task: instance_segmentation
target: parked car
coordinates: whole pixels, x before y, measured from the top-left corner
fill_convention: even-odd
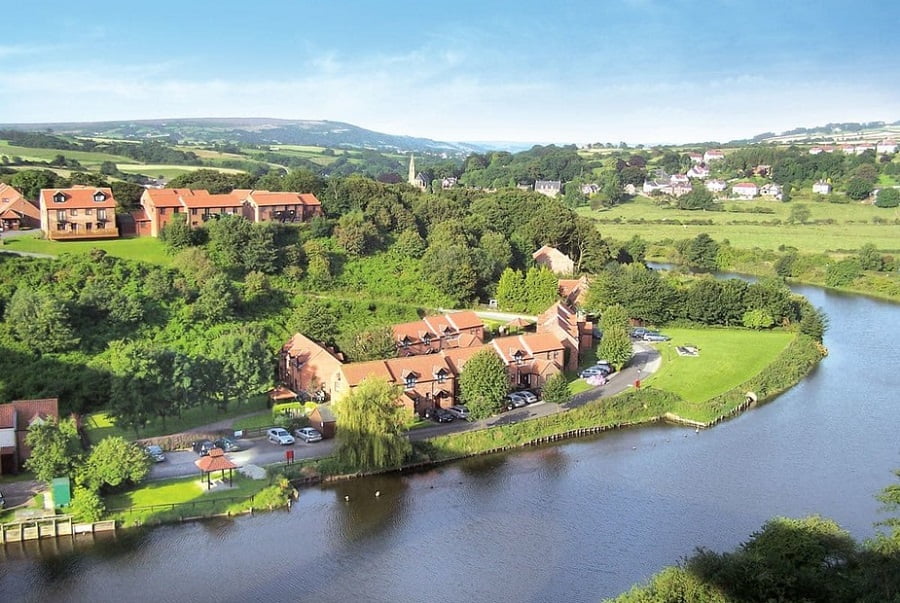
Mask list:
[[[294,433],[296,437],[303,440],[308,443],[321,441],[323,438],[321,432],[311,427],[304,427],[296,430]]]
[[[602,367],[594,366],[586,368],[579,372],[579,377],[582,379],[587,379],[591,377],[600,376],[605,376],[610,373],[605,371]]]
[[[430,412],[430,418],[436,422],[441,423],[448,422],[452,422],[455,418],[454,414],[445,409],[441,408],[433,408]]]
[[[538,396],[533,392],[527,389],[516,392],[519,395],[524,398],[526,404],[532,404],[538,402],[539,400]]]
[[[291,445],[295,443],[295,440],[293,436],[283,428],[271,428],[267,430],[267,438],[269,442],[281,445]]]
[[[657,332],[648,332],[643,335],[643,340],[647,342],[661,342],[668,341],[671,339],[670,337]]]
[[[513,392],[506,395],[506,403],[505,407],[507,410],[511,410],[515,408],[519,408],[524,407],[527,403],[523,396],[516,392]]]
[[[192,443],[192,450],[200,456],[206,456],[212,448],[216,447],[213,442],[207,439],[203,440],[199,440]]]
[[[6,508],[5,507],[5,500],[2,494],[2,492],[0,492],[0,509]]]
[[[608,362],[604,361],[600,361],[592,367],[601,372],[604,376],[608,376],[610,374],[614,372],[614,370]]]
[[[214,441],[215,446],[221,449],[225,452],[234,452],[242,450],[242,448],[234,439],[230,437],[224,436]]]
[[[149,458],[154,462],[164,462],[166,458],[162,449],[159,445],[149,445],[145,447],[145,451]]]
[[[455,405],[447,408],[447,412],[453,414],[456,418],[464,420],[469,420],[469,412],[467,407],[463,405]]]
[[[648,332],[648,329],[641,327],[637,327],[630,330],[630,335],[632,339],[639,340],[643,339],[644,335]]]

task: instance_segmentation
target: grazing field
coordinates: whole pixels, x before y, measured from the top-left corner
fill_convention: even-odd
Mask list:
[[[604,236],[624,241],[636,235],[651,242],[692,238],[703,232],[720,241],[727,239],[736,248],[749,248],[778,249],[781,245],[793,246],[804,252],[850,251],[859,249],[864,243],[873,243],[879,250],[900,252],[900,224],[893,222],[900,219],[900,209],[883,209],[860,203],[839,204],[824,202],[804,203],[810,210],[811,216],[807,224],[787,224],[791,209],[798,201],[787,203],[768,201],[725,202],[723,212],[695,211],[661,208],[648,198],[638,196],[632,201],[607,210],[578,209],[579,213],[600,221],[598,227]],[[754,208],[770,210],[774,213],[751,213]],[[701,220],[713,223],[698,225],[689,222]],[[770,224],[775,220],[780,220],[781,224]]]
[[[18,156],[27,161],[51,161],[58,155],[62,155],[69,159],[74,159],[86,167],[97,167],[105,161],[117,163],[133,164],[134,160],[127,157],[99,152],[94,152],[24,147],[15,146],[6,141],[0,140],[0,155]]]
[[[184,174],[202,169],[210,169],[228,174],[235,174],[244,173],[243,170],[210,166],[196,166],[169,164],[117,164],[117,168],[124,173],[137,173],[152,177],[162,176],[167,179],[171,179]]]
[[[662,356],[662,365],[659,371],[646,379],[646,383],[656,388],[677,394],[689,402],[701,402],[728,391],[760,373],[777,357],[793,338],[794,334],[783,331],[754,331],[741,329],[685,328],[672,328],[662,330],[672,340],[655,344]],[[699,349],[699,355],[695,357],[681,356],[676,352],[676,346],[693,346]]]
[[[46,254],[57,256],[64,253],[79,254],[88,254],[94,248],[102,249],[112,256],[141,261],[162,265],[171,265],[171,257],[167,254],[163,243],[156,238],[146,237],[123,239],[84,241],[53,241],[42,239],[40,232],[36,234],[7,238],[0,250],[19,251]]]

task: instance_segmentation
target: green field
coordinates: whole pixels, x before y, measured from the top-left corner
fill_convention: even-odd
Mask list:
[[[171,179],[187,173],[203,169],[209,169],[228,174],[237,174],[244,173],[243,170],[210,166],[194,166],[171,164],[132,164],[117,164],[117,168],[123,173],[142,174],[151,177],[156,177],[161,176],[167,179]]]
[[[778,249],[782,245],[794,246],[803,252],[822,252],[859,249],[864,243],[872,243],[881,251],[900,251],[900,224],[874,224],[875,218],[890,222],[900,219],[900,209],[883,209],[860,203],[839,204],[823,202],[805,202],[811,211],[810,224],[785,224],[792,205],[799,201],[785,203],[770,201],[725,202],[725,212],[694,211],[660,208],[649,198],[638,196],[633,201],[608,209],[601,210],[579,209],[580,214],[599,220],[598,228],[604,237],[625,240],[637,235],[650,242],[693,238],[703,232],[720,241],[728,239],[733,247],[748,248]],[[748,213],[754,207],[771,209],[775,213]],[[712,225],[692,225],[688,221],[711,220]],[[783,223],[776,225],[763,223],[777,218]],[[833,224],[813,224],[818,220],[833,220]],[[738,208],[745,210],[739,213],[733,210]]]
[[[127,259],[138,260],[161,265],[171,265],[171,257],[166,252],[164,244],[156,238],[148,237],[108,240],[82,241],[51,241],[41,238],[40,232],[36,234],[6,238],[0,250],[21,251],[57,256],[64,253],[79,254],[88,254],[91,250],[96,248],[105,250],[109,255]]]
[[[106,160],[116,163],[134,164],[134,160],[127,157],[99,152],[93,152],[24,147],[10,145],[8,141],[0,140],[0,155],[18,156],[28,161],[51,161],[58,155],[63,155],[67,158],[76,160],[86,167],[97,167]]]
[[[688,402],[696,403],[708,400],[737,386],[758,374],[768,366],[792,340],[795,335],[784,331],[755,331],[739,329],[685,328],[663,329],[664,334],[671,336],[671,341],[654,344],[662,356],[662,365],[657,373],[645,379],[645,383],[659,389],[676,393]],[[699,348],[699,355],[695,357],[680,356],[675,350],[676,346],[693,346]]]

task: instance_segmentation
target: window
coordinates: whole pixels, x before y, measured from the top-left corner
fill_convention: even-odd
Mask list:
[[[191,212],[190,210],[191,215],[197,215],[197,209],[195,208],[191,208]]]
[[[73,209],[75,208],[72,209],[71,208],[69,213],[71,217],[77,216],[77,209]]]
[[[98,191],[93,195],[93,200],[96,202],[102,202],[106,200],[106,195],[102,191]]]
[[[513,358],[516,364],[517,365],[521,365],[523,361],[523,355],[521,351],[517,351],[513,354]]]
[[[91,208],[86,208],[85,211],[85,215],[88,216],[92,215],[93,211]]]
[[[446,379],[446,375],[445,371],[441,370],[437,373],[437,382],[438,384],[442,384],[444,383]]]
[[[161,207],[157,209],[159,209],[159,213],[160,215],[164,215],[166,212],[166,208],[162,207]]]
[[[100,221],[106,221],[107,219],[106,209],[98,209],[97,212],[97,220]]]
[[[401,346],[404,348],[408,348],[410,346],[410,342],[408,338],[404,338],[401,342]]]
[[[93,224],[88,222],[88,223],[85,224],[85,227],[86,231],[91,231],[93,226]]]
[[[423,341],[425,344],[427,346],[431,344],[431,338],[429,334],[425,334],[423,337]]]
[[[65,201],[65,196],[63,193],[59,192],[53,196],[53,201],[56,203],[61,203]]]
[[[416,377],[414,374],[409,374],[405,379],[405,385],[406,389],[411,389],[415,387],[417,382]]]
[[[66,214],[65,210],[57,210],[57,221],[61,222],[65,222],[67,217]]]

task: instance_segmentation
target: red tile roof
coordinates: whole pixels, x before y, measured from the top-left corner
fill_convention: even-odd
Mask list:
[[[377,360],[373,361],[345,364],[340,368],[349,386],[355,386],[368,377],[372,377],[382,379],[386,381],[393,381],[393,376],[387,367],[384,360]]]
[[[16,408],[11,404],[2,404],[0,407],[0,429],[6,429],[16,427]]]
[[[182,198],[191,198],[197,193],[208,194],[206,190],[176,189],[147,189],[142,196],[148,197],[154,206],[158,208],[163,207],[167,208],[174,207],[185,207],[184,203],[182,202]]]
[[[404,379],[411,373],[415,373],[418,379],[423,381],[434,379],[437,373],[442,369],[451,377],[453,373],[445,358],[437,354],[429,354],[425,355],[411,356],[399,358],[395,358],[384,361],[395,382],[400,382]]]
[[[104,187],[92,187],[80,186],[71,188],[55,189],[42,189],[40,193],[40,205],[49,209],[66,208],[116,208],[116,202],[110,188]],[[103,201],[94,201],[94,195],[101,192],[104,197]],[[53,200],[59,192],[63,195],[63,201],[57,202]]]
[[[314,195],[307,193],[283,192],[272,192],[264,190],[258,191],[248,191],[246,198],[256,205],[261,206],[294,205],[310,205],[321,206],[320,202]]]
[[[46,419],[50,417],[59,418],[57,398],[47,398],[49,399],[16,400],[7,405],[1,406],[12,406],[15,410],[17,414],[17,429],[22,430],[26,429],[36,417]]]
[[[310,361],[323,354],[330,356],[339,362],[342,362],[342,358],[337,356],[329,349],[312,340],[298,332],[281,348],[288,353],[291,357],[300,357],[305,361]]]
[[[462,330],[472,328],[483,327],[484,325],[480,317],[473,311],[462,311],[445,314],[446,319],[459,330]]]
[[[0,182],[0,205],[2,205],[25,197],[21,194],[18,190],[7,184]]]
[[[220,470],[234,469],[238,466],[225,456],[223,451],[219,448],[214,448],[209,451],[208,455],[196,460],[195,464],[202,472],[207,473]]]

